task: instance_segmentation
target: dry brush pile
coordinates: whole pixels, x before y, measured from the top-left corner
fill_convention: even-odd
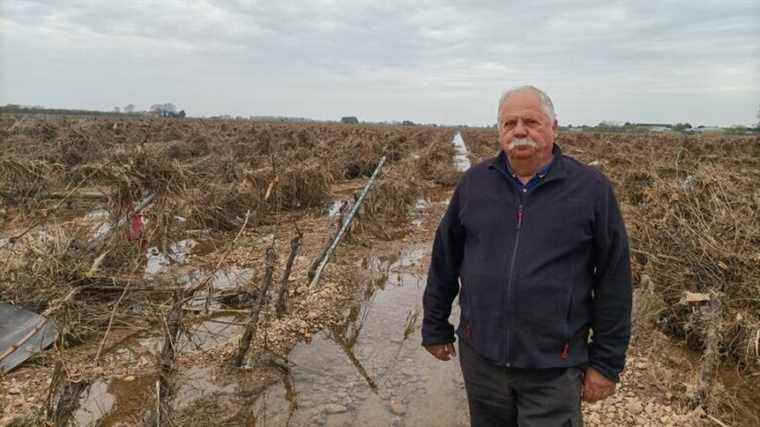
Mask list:
[[[209,272],[225,263],[241,263],[257,271],[245,294],[233,299],[233,308],[256,307],[267,268],[264,255],[273,240],[266,235],[274,233],[279,241],[289,241],[298,226],[308,231],[303,256],[317,257],[312,248],[321,246],[332,231],[319,228],[330,224],[325,217],[336,187],[362,187],[382,156],[387,156],[384,170],[354,225],[351,240],[366,245],[376,238],[390,239],[399,234],[387,232],[408,226],[410,212],[425,189],[445,181],[452,159],[441,154],[450,149],[451,129],[360,125],[267,123],[231,120],[168,120],[133,118],[30,117],[0,117],[0,283],[0,300],[49,316],[59,325],[61,350],[100,342],[100,352],[111,327],[156,334],[184,326],[171,321],[176,304],[189,296],[173,262],[169,274],[145,277],[146,249],[153,246],[168,254],[171,244],[188,238],[213,247],[205,269]],[[304,324],[300,318],[264,327],[267,334]],[[329,307],[320,307],[324,315],[296,331],[303,334],[330,319]],[[322,297],[304,294],[289,303],[297,310]],[[135,211],[150,196],[148,207],[139,214],[143,226],[134,234]],[[304,283],[308,280],[299,260],[290,280]],[[276,263],[277,276],[285,267],[287,253],[279,253]],[[104,221],[113,225],[111,232],[96,240]],[[354,280],[339,264],[337,280]],[[45,355],[35,363],[52,366],[54,357]],[[325,288],[337,292],[335,284]]]
[[[144,247],[166,248],[169,242],[187,238],[187,231],[200,230],[221,236],[238,231],[245,222],[248,227],[269,225],[310,215],[322,216],[332,198],[331,186],[348,180],[368,178],[383,155],[387,156],[386,175],[368,201],[361,224],[403,222],[421,193],[422,181],[437,182],[450,168],[450,159],[437,154],[433,161],[427,158],[430,153],[448,152],[451,131],[443,129],[411,127],[263,123],[229,120],[175,120],[53,117],[0,117],[0,215],[2,235],[18,242],[3,245],[13,263],[6,263],[5,278],[0,285],[2,299],[40,312],[51,300],[65,296],[71,285],[92,284],[101,278],[135,273],[144,263]],[[125,239],[125,230],[114,231],[100,245],[91,245],[92,226],[82,218],[95,207],[105,208],[112,223],[129,216],[146,195],[155,195],[150,208],[143,213],[146,224],[138,245]],[[61,238],[45,239],[52,229]]]

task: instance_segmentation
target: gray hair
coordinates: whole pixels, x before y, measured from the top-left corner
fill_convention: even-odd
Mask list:
[[[533,91],[539,98],[541,106],[546,114],[552,121],[556,119],[556,116],[552,100],[545,92],[531,85],[525,85],[510,89],[504,92],[499,101],[497,112],[497,122],[500,128],[500,112],[503,105],[507,100],[510,97],[516,93],[528,90]]]

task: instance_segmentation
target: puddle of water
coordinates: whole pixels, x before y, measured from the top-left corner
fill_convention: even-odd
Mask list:
[[[213,348],[226,343],[234,337],[242,334],[243,327],[236,316],[221,315],[191,326],[188,330],[182,334],[176,344],[176,350],[178,354],[188,354],[197,351],[208,351]],[[124,347],[137,354],[146,353],[157,355],[160,353],[163,342],[163,337],[153,336],[155,337],[144,337],[126,341]]]
[[[310,344],[299,344],[289,355],[291,389],[295,390],[289,394],[285,383],[267,389],[254,406],[258,424],[265,419],[266,425],[410,425],[430,425],[432,420],[443,426],[465,426],[469,424],[464,388],[457,362],[438,362],[420,346],[418,334],[421,318],[421,299],[426,277],[405,271],[416,265],[428,251],[426,247],[383,258],[370,258],[364,265],[371,273],[355,304],[350,307],[343,323],[314,337]],[[453,318],[458,318],[456,306]]]
[[[149,415],[151,403],[155,402],[155,375],[145,375],[137,377],[105,380],[94,382],[80,398],[80,406],[74,415],[75,425],[123,426],[140,425]],[[220,316],[192,326],[177,342],[177,351],[181,354],[206,351],[223,344],[242,333],[243,328],[235,316]],[[217,378],[211,366],[183,368],[177,372],[177,391],[173,404],[174,410],[182,410],[197,400],[219,393],[231,393],[237,390],[235,384],[222,384]],[[160,352],[163,340],[160,336],[127,340],[119,351],[129,351],[139,355],[150,354],[156,356]]]
[[[194,327],[180,338],[178,345],[179,353],[186,353],[194,351],[207,351],[215,347],[226,343],[235,336],[242,334],[243,327],[240,321],[234,316],[222,316],[209,320],[205,321]]]
[[[222,305],[219,299],[231,294],[237,294],[239,290],[245,287],[255,277],[255,270],[251,268],[240,268],[233,267],[221,270],[214,273],[207,290],[198,291],[188,303],[188,308],[197,310],[214,309],[219,309]],[[210,272],[197,270],[181,276],[179,280],[188,287],[194,286],[206,279]],[[213,297],[210,301],[208,298],[209,292]]]
[[[149,402],[155,402],[155,376],[144,376],[135,378],[121,379],[111,379],[94,382],[80,397],[79,407],[73,416],[75,425],[84,426],[96,425],[105,427],[142,425],[151,408]]]
[[[387,273],[411,267],[419,264],[424,256],[428,253],[429,248],[420,247],[418,248],[406,249],[396,253],[392,253],[388,255],[380,256],[374,256],[367,258],[362,261],[362,267],[368,270],[370,274]]]
[[[247,396],[252,394],[247,385],[247,380],[243,374],[238,378],[222,377],[220,369],[210,366],[183,368],[177,371],[173,379],[174,395],[171,403],[176,425],[231,425],[222,421],[234,416],[239,412],[246,412],[247,404]],[[80,426],[124,426],[147,425],[155,413],[156,397],[155,393],[157,377],[153,374],[139,377],[129,377],[125,379],[110,379],[93,383],[83,394],[80,399],[80,406],[74,414],[74,424]],[[217,414],[208,413],[210,408],[216,409]],[[186,419],[189,412],[190,420]],[[176,418],[185,415],[180,419]]]
[[[176,242],[170,244],[166,254],[160,252],[159,247],[152,247],[148,249],[146,254],[147,262],[145,272],[146,278],[167,271],[171,263],[184,264],[193,247],[197,245],[196,241],[191,239],[187,239]]]
[[[190,309],[200,310],[215,309],[221,308],[220,297],[236,293],[254,278],[255,271],[250,268],[241,268],[231,267],[214,272],[207,289],[197,292],[188,304]],[[179,265],[186,264],[189,254],[200,244],[192,238],[171,243],[166,253],[162,253],[157,247],[148,248],[146,255],[147,261],[143,278],[149,280],[160,274],[167,273],[173,264]],[[184,272],[177,272],[175,281],[188,287],[192,287],[206,280],[212,272],[204,270],[194,270],[187,272],[187,268]],[[208,249],[207,244],[201,250]],[[214,296],[209,300],[208,295]]]
[[[290,355],[287,368],[282,369],[280,383],[261,392],[247,374],[236,374],[231,377],[212,365],[183,368],[176,375],[176,392],[173,404],[175,411],[192,420],[204,419],[222,420],[259,425],[430,425],[430,420],[436,420],[436,425],[468,426],[465,392],[457,362],[438,362],[420,347],[418,335],[425,276],[411,273],[427,252],[427,248],[419,248],[383,257],[368,258],[361,266],[371,273],[363,287],[358,291],[355,303],[348,307],[344,322],[315,336],[310,344],[299,344]],[[130,380],[112,379],[93,384],[84,396],[76,416],[77,425],[138,425],[155,400],[155,376],[146,376]],[[235,316],[220,316],[197,324],[178,340],[178,351],[184,354],[208,350],[238,336],[243,330]],[[125,344],[128,349],[138,353],[158,353],[162,341],[158,338],[141,338]]]
[[[424,256],[429,252],[429,248],[425,247],[420,247],[407,250],[399,255],[399,258],[397,262],[391,265],[391,269],[404,268],[411,267],[419,264]]]
[[[760,400],[756,398],[760,395],[760,382],[749,377],[741,373],[734,367],[723,366],[719,365],[716,370],[716,376],[725,388],[728,394],[734,396],[740,403],[736,405],[737,413],[747,417],[743,421],[749,424],[760,414]],[[698,367],[702,365],[702,354],[688,349],[684,345],[678,348],[683,357],[687,359],[691,362],[691,366]]]
[[[143,376],[104,380],[93,383],[80,397],[79,407],[73,416],[74,424],[80,426],[123,426],[146,425],[155,412],[156,394],[155,394],[157,375],[145,375]],[[175,393],[171,403],[175,414],[185,411],[193,412],[205,400],[211,399],[215,405],[227,409],[227,417],[244,406],[245,382],[219,378],[216,368],[209,366],[184,368],[177,371],[174,380]],[[221,423],[211,421],[211,425],[220,425]],[[208,418],[201,408],[200,412]],[[198,422],[191,425],[202,425]]]
[[[452,141],[453,146],[454,144],[455,154],[453,160],[455,168],[459,171],[463,172],[470,168],[471,164],[469,157],[469,153],[460,132],[457,132]]]
[[[212,397],[219,397],[219,395],[227,395],[236,394],[239,388],[237,383],[227,383],[224,381],[218,381],[215,368],[208,366],[202,367],[191,367],[182,371],[178,377],[178,389],[173,402],[173,407],[177,410],[182,410],[202,399]]]

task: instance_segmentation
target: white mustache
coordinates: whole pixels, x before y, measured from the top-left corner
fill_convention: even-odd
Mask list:
[[[537,148],[538,144],[530,138],[521,138],[519,139],[515,139],[507,146],[507,150],[511,151],[512,150],[517,147],[524,146],[532,147],[533,148]]]

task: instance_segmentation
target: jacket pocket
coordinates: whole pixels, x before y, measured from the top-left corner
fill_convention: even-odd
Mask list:
[[[572,283],[571,283],[568,290],[567,306],[566,313],[563,325],[563,333],[564,341],[563,346],[560,353],[560,358],[564,360],[568,358],[570,349],[571,339],[570,328],[570,324],[572,317],[573,306],[574,298],[574,287]]]
[[[514,328],[521,328],[526,332],[522,334],[537,351],[543,354],[554,354],[559,355],[562,351],[566,342],[569,328],[568,323],[568,285],[558,281],[548,281],[546,282],[535,282],[518,286],[516,293],[517,298],[513,302],[510,308],[516,312],[518,324]]]
[[[462,288],[461,293],[463,294],[461,323],[459,328],[461,336],[465,337],[471,345],[483,357],[493,360],[501,360],[503,356],[503,343],[504,335],[503,322],[504,314],[502,297],[504,296],[504,280],[499,276],[492,275],[472,274],[467,273],[462,276]]]

